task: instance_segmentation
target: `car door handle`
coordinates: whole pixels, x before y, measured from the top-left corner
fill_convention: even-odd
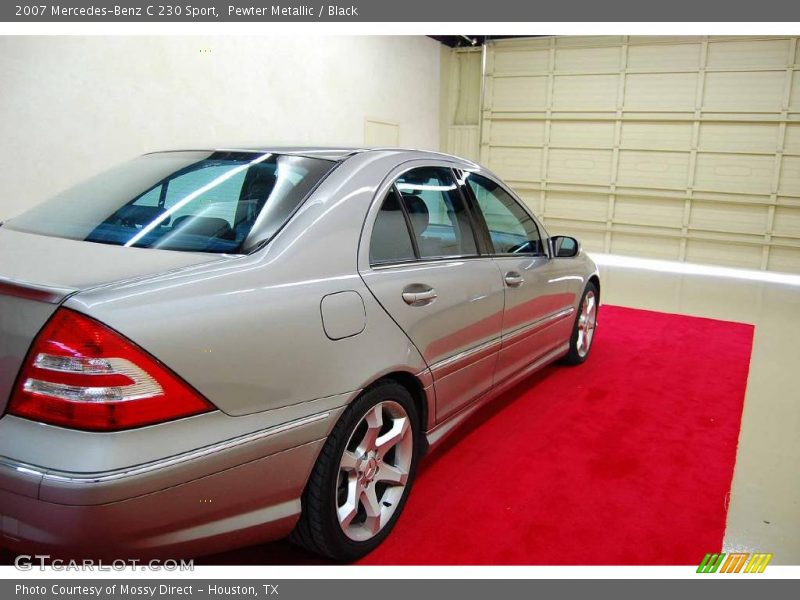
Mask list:
[[[412,284],[405,287],[402,293],[403,300],[410,306],[424,306],[433,302],[438,296],[434,288],[423,284]]]
[[[517,287],[521,286],[524,282],[524,278],[520,274],[515,271],[510,271],[505,274],[504,279],[506,284],[510,287]]]

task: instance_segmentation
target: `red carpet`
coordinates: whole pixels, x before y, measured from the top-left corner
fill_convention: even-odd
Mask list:
[[[748,325],[603,305],[592,355],[584,365],[574,368],[552,365],[481,411],[424,462],[405,511],[391,537],[362,564],[482,564],[571,565],[698,564],[706,553],[721,550],[754,329]],[[284,542],[208,557],[197,563],[226,564],[314,563],[319,561]]]

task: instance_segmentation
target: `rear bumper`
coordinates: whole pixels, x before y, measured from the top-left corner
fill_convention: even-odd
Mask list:
[[[342,410],[338,408],[185,454],[123,470],[87,474],[46,471],[7,460],[0,464],[0,545],[27,553],[124,558],[195,556],[280,538],[290,533],[300,513],[300,496],[323,442]]]

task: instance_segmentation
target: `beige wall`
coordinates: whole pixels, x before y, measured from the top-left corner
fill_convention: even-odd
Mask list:
[[[368,132],[367,120],[398,125],[400,146],[439,149],[439,43],[421,36],[317,37],[172,37],[2,37],[0,43],[0,217],[6,218],[85,177],[139,154],[157,149],[281,144],[362,145]]]

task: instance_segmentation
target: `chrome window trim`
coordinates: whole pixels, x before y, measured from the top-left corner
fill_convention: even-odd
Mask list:
[[[492,258],[487,255],[455,255],[453,256],[419,259],[405,259],[407,260],[378,263],[369,267],[373,270],[383,270],[391,268],[410,266],[422,266],[430,264],[435,264],[445,262],[459,262],[467,260],[484,259]]]
[[[379,270],[384,267],[402,264],[419,264],[425,262],[438,262],[450,260],[462,260],[468,258],[484,258],[488,256],[480,254],[480,245],[475,249],[479,252],[473,255],[465,255],[430,258],[429,257],[403,261],[372,264],[369,259],[369,246],[371,242],[372,231],[377,215],[389,189],[393,187],[397,179],[411,170],[428,167],[434,168],[453,169],[457,168],[464,169],[463,165],[457,161],[449,160],[447,155],[442,155],[442,158],[430,159],[416,158],[404,161],[391,169],[383,178],[377,186],[363,220],[359,237],[357,261],[357,268],[360,273],[364,273],[374,270]],[[471,220],[471,227],[475,236],[475,223]],[[456,178],[456,186],[458,182]]]
[[[543,246],[546,250],[545,254],[524,253],[516,254],[493,254],[493,256],[500,257],[526,256],[552,258],[549,241],[550,235],[541,222],[524,202],[496,176],[492,173],[488,171],[479,169],[461,169],[466,173],[472,173],[485,178],[493,182],[510,196],[517,204],[532,220],[536,226]]]

